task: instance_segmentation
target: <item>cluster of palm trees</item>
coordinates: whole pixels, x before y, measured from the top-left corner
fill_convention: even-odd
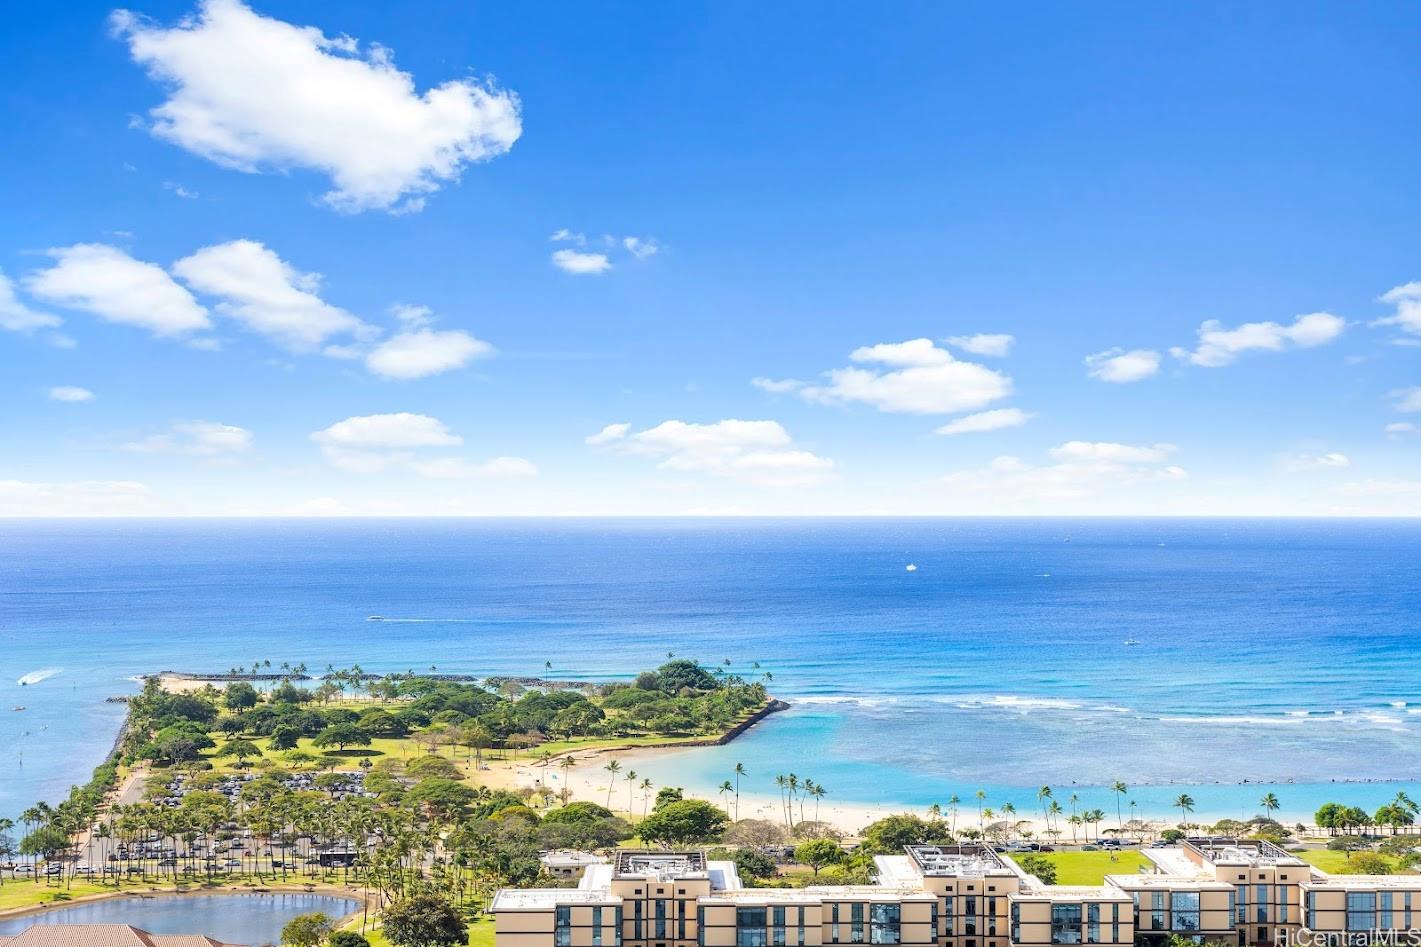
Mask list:
[[[623,774],[620,762],[612,758],[604,768],[609,774],[606,808],[610,809],[612,804],[612,794],[615,789],[619,774],[627,787],[627,812],[629,817],[634,817],[635,811],[634,793],[639,790],[641,794],[642,810],[642,818],[646,818],[653,795],[654,783],[648,778],[641,777],[633,770],[628,770]],[[571,758],[567,756],[561,766],[568,767],[571,763]],[[564,780],[564,793],[568,792]]]
[[[810,821],[818,823],[818,812],[820,800],[827,794],[827,790],[812,779],[799,777],[793,773],[775,775],[775,783],[780,792],[782,813],[789,833],[794,834],[797,825]],[[814,818],[810,820],[805,817],[805,806],[808,799],[814,799]],[[741,766],[737,763],[736,772],[737,780],[742,775],[746,775]],[[722,792],[726,791],[729,782],[722,784]],[[798,818],[796,819],[796,804],[798,808]],[[736,802],[738,810],[738,789]]]

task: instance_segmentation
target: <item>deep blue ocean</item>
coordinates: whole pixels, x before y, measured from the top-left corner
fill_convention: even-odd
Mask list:
[[[1272,787],[1288,815],[1307,813],[1328,798],[1375,807],[1400,788],[1421,795],[1421,522],[1228,520],[700,520],[0,521],[0,815],[14,815],[38,798],[56,800],[105,756],[124,711],[104,698],[134,691],[133,676],[168,669],[209,673],[261,661],[476,673],[551,674],[576,679],[625,679],[675,653],[750,675],[753,661],[772,674],[771,690],[795,706],[727,747],[680,755],[648,769],[655,781],[711,789],[740,761],[752,774],[744,789],[773,795],[773,775],[792,771],[824,784],[833,800],[923,806],[986,789],[990,806],[1009,800],[1028,813],[1040,784],[1077,791],[1085,803],[1114,811],[1109,782],[1126,780],[1142,815],[1163,816],[1172,797],[1187,788],[1203,816],[1254,813],[1258,796]]]

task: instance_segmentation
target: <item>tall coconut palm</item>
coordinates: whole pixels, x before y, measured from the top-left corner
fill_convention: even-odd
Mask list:
[[[1274,793],[1270,792],[1262,796],[1259,804],[1263,809],[1266,817],[1271,818],[1273,813],[1277,811],[1281,806],[1277,797]]]
[[[958,795],[952,794],[948,800],[948,804],[950,815],[950,830],[953,836],[956,836],[957,830],[957,820],[960,803],[961,801]]]
[[[985,790],[979,789],[974,794],[977,804],[979,816],[979,829],[984,828],[984,816],[983,803],[986,797]]]
[[[1048,800],[1052,799],[1053,794],[1050,785],[1040,787],[1037,791],[1037,802],[1042,810],[1047,829],[1050,829],[1050,817],[1048,807]]]
[[[561,801],[565,806],[568,802],[571,792],[568,779],[571,770],[575,764],[574,758],[570,755],[564,757],[558,764],[563,771],[562,784],[560,788]]]
[[[734,787],[731,781],[725,780],[718,788],[718,792],[723,801],[726,796],[734,791]]]
[[[1122,799],[1128,792],[1128,787],[1123,781],[1117,780],[1113,782],[1111,789],[1116,796],[1117,810],[1117,817],[1118,827],[1123,833],[1123,817],[1121,807]]]
[[[622,769],[621,764],[613,758],[604,768],[610,775],[606,806],[610,809],[611,797],[617,775]]]
[[[813,787],[812,791],[815,801],[815,822],[819,822],[819,803],[826,794],[825,788],[816,782]]]
[[[634,813],[633,798],[633,791],[635,787],[638,776],[634,770],[628,770],[624,777],[627,782],[628,788],[628,815],[629,817]]]
[[[1171,807],[1178,808],[1181,812],[1181,825],[1186,824],[1188,815],[1194,811],[1195,801],[1191,796],[1186,793],[1181,793],[1173,803]]]
[[[735,785],[735,820],[739,821],[740,781],[742,776],[748,775],[743,763],[737,762],[734,767]]]

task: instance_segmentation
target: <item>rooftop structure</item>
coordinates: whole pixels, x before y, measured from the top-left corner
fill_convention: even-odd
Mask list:
[[[202,935],[157,935],[129,925],[108,924],[92,925],[71,925],[38,923],[19,934],[10,936],[0,936],[0,947],[236,947]]]

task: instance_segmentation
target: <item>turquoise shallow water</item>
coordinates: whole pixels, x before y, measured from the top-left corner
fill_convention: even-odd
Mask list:
[[[332,896],[300,893],[263,894],[193,895],[119,898],[76,905],[44,913],[0,921],[0,936],[17,934],[36,924],[129,924],[155,934],[204,934],[226,943],[260,946],[280,943],[281,930],[288,921],[301,914],[323,912],[334,920],[358,910],[360,901]]]
[[[103,698],[133,689],[132,675],[166,669],[212,671],[261,660],[361,665],[370,671],[427,668],[476,673],[540,673],[546,660],[567,678],[622,678],[675,652],[751,674],[753,661],[774,674],[772,689],[795,707],[729,747],[676,756],[647,773],[659,782],[714,787],[738,760],[752,770],[748,791],[774,794],[773,774],[792,770],[824,784],[835,799],[921,806],[978,790],[1029,812],[1037,785],[1071,788],[1113,813],[1113,796],[1094,788],[1123,778],[1144,813],[1158,816],[1186,788],[1204,815],[1244,815],[1271,786],[1291,816],[1333,797],[1373,807],[1399,789],[1366,781],[1397,780],[1416,796],[1421,775],[1421,522],[1084,520],[403,521],[5,522],[0,530],[0,813],[13,814],[38,797],[56,798],[105,754],[123,711]]]

